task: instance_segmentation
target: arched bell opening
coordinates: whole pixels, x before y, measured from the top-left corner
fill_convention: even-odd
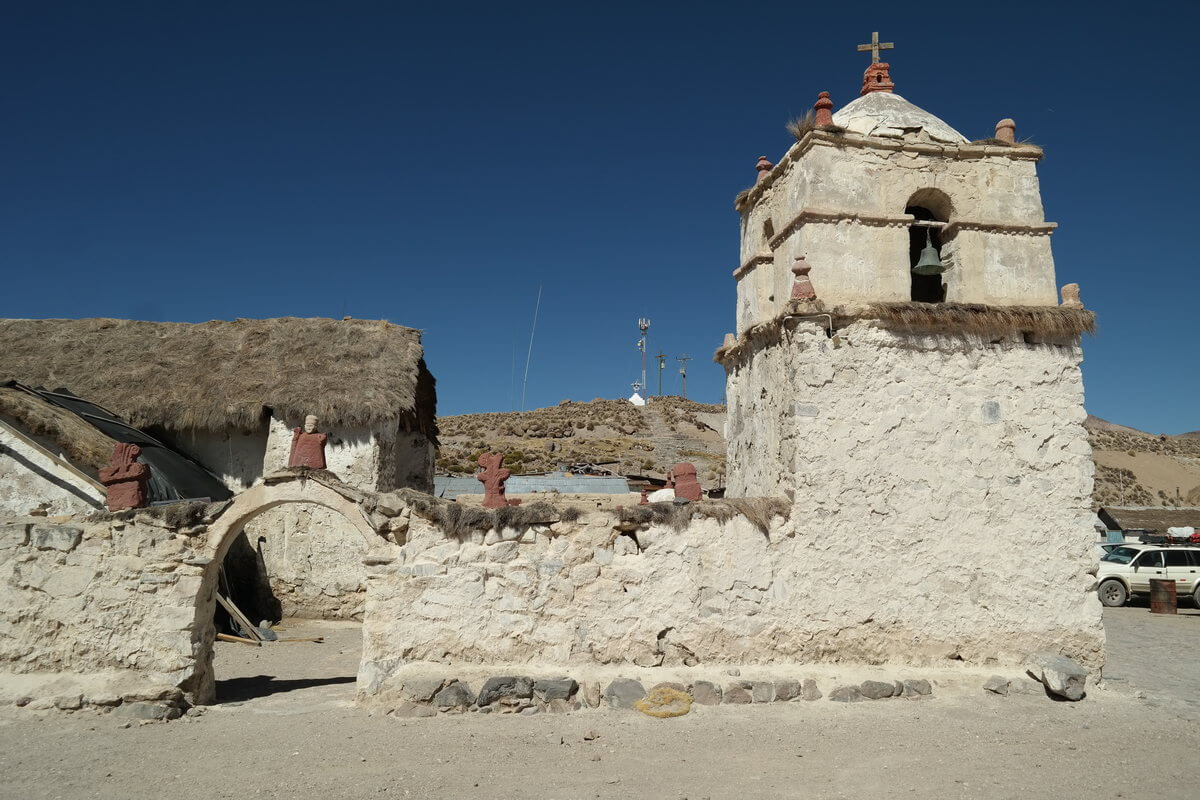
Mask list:
[[[942,257],[942,225],[948,221],[953,209],[950,199],[945,193],[935,189],[923,189],[913,194],[905,208],[905,213],[914,217],[914,221],[909,230],[909,256],[911,287],[910,299],[915,302],[942,303],[946,297],[946,286],[944,280],[945,264]]]

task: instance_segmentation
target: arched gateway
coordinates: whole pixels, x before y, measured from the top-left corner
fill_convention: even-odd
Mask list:
[[[231,543],[249,522],[271,509],[284,504],[313,504],[327,508],[341,515],[364,539],[369,547],[386,541],[372,527],[358,502],[350,497],[364,493],[347,488],[340,492],[333,483],[304,474],[268,476],[267,481],[238,495],[209,526],[206,541],[199,560],[206,562],[202,581],[195,598],[196,614],[192,637],[194,658],[193,675],[180,686],[193,704],[211,703],[215,696],[215,679],[212,665],[215,630],[213,623],[219,568]]]

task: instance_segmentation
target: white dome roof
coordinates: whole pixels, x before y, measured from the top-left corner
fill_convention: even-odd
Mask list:
[[[899,95],[889,92],[875,91],[862,96],[848,104],[833,115],[833,123],[857,134],[918,141],[927,140],[944,143],[961,144],[969,142],[966,138],[940,119],[909,102]]]

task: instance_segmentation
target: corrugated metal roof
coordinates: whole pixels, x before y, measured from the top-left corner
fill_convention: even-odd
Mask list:
[[[1138,507],[1117,507],[1110,506],[1099,509],[1098,516],[1110,530],[1150,530],[1165,534],[1169,527],[1200,527],[1200,508]]]

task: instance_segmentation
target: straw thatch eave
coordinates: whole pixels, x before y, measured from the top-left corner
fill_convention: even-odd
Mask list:
[[[52,390],[63,388],[99,403],[137,427],[159,426],[171,430],[252,430],[262,426],[268,413],[291,424],[300,424],[305,414],[317,414],[324,429],[400,424],[435,436],[435,401],[433,378],[425,367],[419,331],[383,321],[281,318],[185,323],[168,323],[107,319],[55,320],[0,320],[0,380],[11,380]]]
[[[825,323],[835,329],[860,321],[866,321],[908,334],[938,334],[980,336],[997,336],[1024,334],[1051,339],[1069,340],[1095,331],[1095,313],[1087,309],[1058,306],[1000,306],[964,303],[875,302],[826,306],[821,300],[791,300],[776,316],[743,330],[733,341],[717,348],[713,360],[731,368],[760,347],[779,342],[789,322],[802,317]]]

